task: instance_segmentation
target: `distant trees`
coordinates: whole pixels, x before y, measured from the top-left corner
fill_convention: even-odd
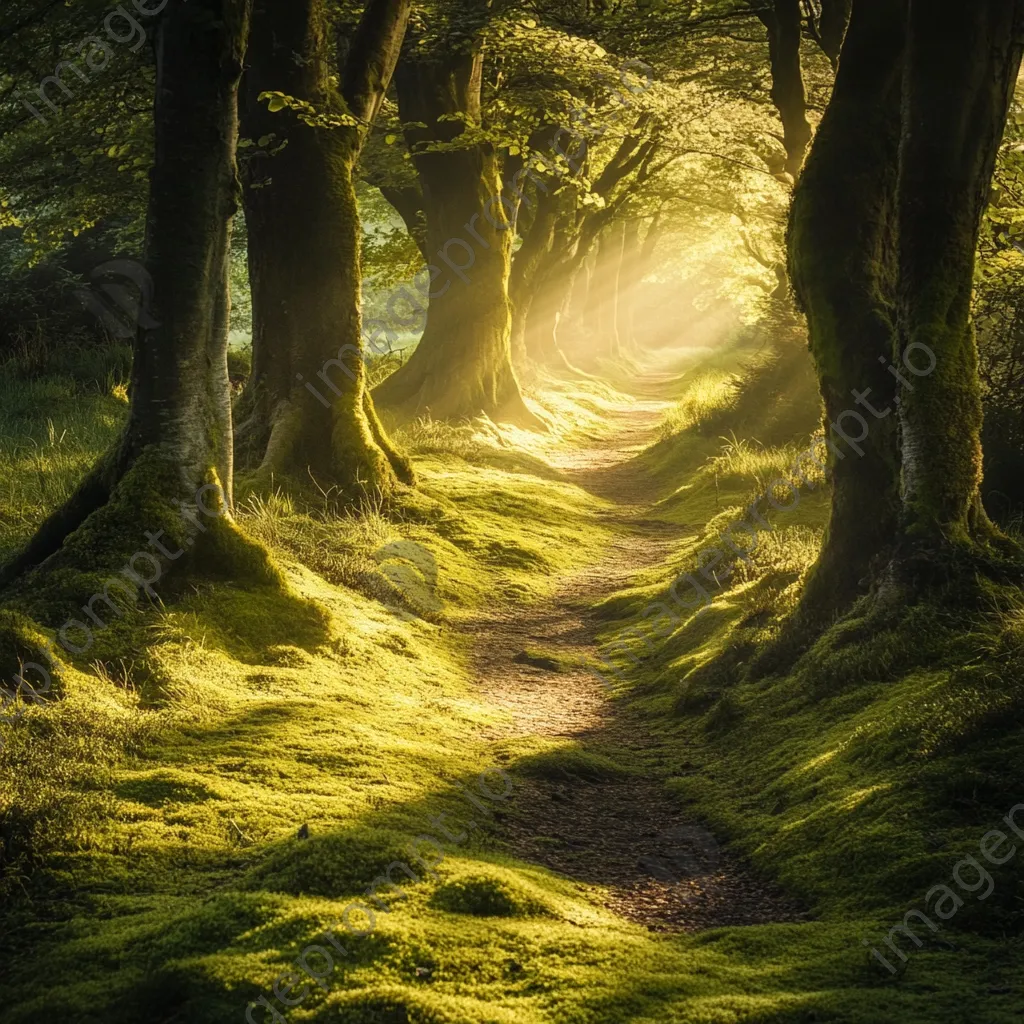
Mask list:
[[[480,26],[470,24],[464,33],[444,34],[427,47],[409,47],[396,75],[399,112],[419,179],[426,228],[425,248],[428,265],[422,290],[429,302],[424,333],[410,360],[376,389],[382,403],[404,418],[426,413],[439,418],[461,419],[481,414],[531,425],[537,422],[523,401],[511,356],[511,315],[509,287],[516,206],[504,192],[502,148],[484,131],[481,121],[484,60]]]
[[[785,170],[795,179],[799,176],[812,133],[807,117],[807,101],[800,56],[800,50],[803,31],[803,6],[800,0],[753,0],[755,12],[767,29],[772,79],[772,99],[781,117],[784,133],[783,140],[786,153]]]

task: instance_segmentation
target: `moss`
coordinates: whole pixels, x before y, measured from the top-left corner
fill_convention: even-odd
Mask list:
[[[159,806],[169,803],[195,803],[217,797],[217,793],[194,775],[163,769],[159,769],[149,773],[140,774],[119,784],[116,789],[117,795],[125,799],[153,806]]]
[[[323,896],[335,899],[358,896],[383,869],[393,862],[408,862],[410,855],[402,846],[400,837],[378,832],[365,831],[357,834],[335,835],[311,835],[308,840],[294,839],[268,852],[264,862],[250,872],[246,888],[299,895],[306,894]],[[397,870],[394,876],[399,883],[408,876]]]
[[[24,671],[26,663],[41,665],[49,678],[49,682],[36,670],[31,670],[24,674],[25,683],[46,700],[60,696],[63,680],[62,662],[59,657],[51,656],[51,644],[33,620],[11,609],[0,609],[0,679],[4,688],[10,693],[21,691],[23,699],[31,699],[31,692],[17,681]]]
[[[185,551],[192,545],[196,530],[170,503],[182,497],[182,484],[177,468],[150,448],[141,454],[132,467],[116,484],[108,500],[67,537],[60,549],[46,563],[16,582],[12,590],[15,599],[33,613],[47,620],[60,618],[60,611],[88,601],[97,591],[97,581],[118,576],[134,557],[149,552],[149,566],[156,564],[159,570],[148,568],[143,571],[163,573],[166,566],[157,562],[145,534],[149,530],[171,551]]]
[[[577,778],[597,782],[621,778],[629,773],[629,769],[605,754],[595,752],[574,746],[554,748],[521,758],[516,763],[516,772],[527,776],[558,781],[570,778]]]
[[[430,906],[455,914],[464,914],[481,917],[526,917],[546,912],[546,907],[506,882],[485,876],[467,876],[438,887],[430,898]]]
[[[232,518],[224,516],[213,521],[197,544],[193,570],[206,577],[229,580],[281,589],[286,587],[284,576],[266,547],[247,536]]]
[[[549,401],[575,411],[563,436],[541,440],[521,434],[473,441],[432,437],[420,459],[422,488],[385,510],[340,516],[285,500],[239,510],[239,527],[269,550],[286,583],[234,584],[217,573],[197,574],[132,627],[132,641],[167,682],[152,703],[125,676],[69,662],[60,699],[6,728],[0,759],[0,841],[4,842],[5,1023],[31,1024],[48,1019],[117,1024],[170,1016],[208,1024],[244,1017],[246,1005],[264,993],[288,1020],[465,1024],[652,1024],[900,1020],[916,1024],[955,1019],[1012,1020],[1020,1013],[1019,886],[1010,876],[921,949],[893,983],[860,945],[879,938],[1019,800],[1021,607],[1009,586],[987,583],[989,611],[957,623],[950,604],[878,620],[860,614],[827,630],[796,671],[756,679],[744,658],[789,609],[791,568],[814,557],[808,531],[821,530],[825,509],[809,495],[790,520],[773,518],[777,535],[746,574],[723,582],[710,609],[679,622],[670,638],[627,639],[621,712],[647,744],[641,760],[599,727],[581,745],[527,738],[496,744],[487,738],[508,728],[507,711],[482,700],[458,623],[516,594],[516,610],[538,603],[622,536],[606,516],[610,505],[536,464],[598,426],[603,409],[632,407],[607,387],[558,384]],[[607,911],[607,891],[502,854],[500,840],[459,790],[496,763],[513,776],[596,782],[659,772],[682,808],[815,908],[816,918],[802,924],[720,928],[697,935],[654,934]],[[759,494],[758,472],[780,464],[771,449],[806,438],[776,437],[757,458],[738,460],[717,504],[705,460],[721,456],[721,442],[686,431],[637,460],[639,479],[662,499],[656,514],[678,530],[672,550],[608,604],[601,637],[609,645],[632,627],[709,539],[702,526]],[[273,985],[394,860],[409,862],[420,878],[379,912],[372,935],[343,940],[351,954],[294,1009],[273,1001]],[[423,546],[435,558],[446,623],[428,622],[372,587],[373,552],[401,538]],[[436,881],[408,861],[407,843],[434,834],[441,813],[453,834],[475,819],[471,839],[445,846]],[[494,563],[488,545],[495,539],[544,556],[550,570]],[[706,728],[713,702],[727,695],[738,715],[726,729]],[[693,682],[713,699],[679,717],[675,706]],[[26,890],[53,914],[32,924]],[[507,815],[528,788],[516,782]],[[813,408],[813,395],[798,391],[792,400]]]

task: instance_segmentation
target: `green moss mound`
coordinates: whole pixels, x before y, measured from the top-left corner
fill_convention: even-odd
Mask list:
[[[516,772],[525,776],[554,781],[577,778],[593,782],[609,781],[622,778],[630,773],[630,769],[606,754],[592,751],[576,746],[566,746],[554,748],[525,756],[516,762]]]
[[[477,917],[527,917],[545,914],[546,910],[543,904],[509,882],[484,875],[470,875],[445,884],[436,889],[430,900],[430,906],[450,913],[470,915]]]
[[[30,700],[33,692],[38,693],[42,699],[54,699],[60,696],[62,681],[61,660],[51,654],[51,644],[36,624],[29,618],[11,609],[1,609],[0,614],[0,684],[9,694],[20,693],[21,699]],[[36,670],[30,670],[22,676],[25,665],[30,663],[41,665],[49,677],[49,681]],[[21,685],[18,681],[20,675],[28,686]],[[31,693],[27,687],[32,687]]]
[[[248,874],[247,883],[249,888],[299,895],[303,894],[324,896],[335,899],[360,895],[376,876],[392,862],[409,862],[409,853],[402,847],[400,837],[366,831],[340,835],[312,836],[308,839],[292,839],[270,851],[264,862]],[[408,876],[397,870],[393,876],[399,884]]]

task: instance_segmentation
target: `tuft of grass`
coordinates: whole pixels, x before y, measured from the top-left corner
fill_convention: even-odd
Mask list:
[[[49,511],[70,497],[83,475],[101,453],[113,445],[127,412],[124,378],[91,378],[85,382],[68,375],[23,379],[9,363],[0,368],[0,561],[5,560],[30,537]],[[99,363],[94,372],[106,372]]]
[[[425,455],[451,455],[466,459],[480,456],[499,435],[485,423],[479,426],[467,425],[455,425],[427,416],[418,418],[397,432],[404,448],[414,454]]]
[[[686,431],[693,430],[701,431],[721,415],[734,407],[738,395],[740,378],[736,374],[717,369],[697,374],[680,399],[666,413],[660,427],[660,436],[666,440]]]

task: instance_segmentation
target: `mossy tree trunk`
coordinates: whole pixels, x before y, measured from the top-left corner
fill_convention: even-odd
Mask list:
[[[973,0],[969,5],[946,0],[911,0],[899,185],[900,367],[907,386],[901,385],[900,420],[902,435],[905,528],[911,560],[927,559],[937,550],[968,547],[995,537],[981,504],[981,393],[971,315],[976,250],[981,221],[990,193],[991,181],[1024,46],[1024,4],[1018,0]]]
[[[832,507],[821,553],[804,590],[802,615],[819,621],[847,606],[864,588],[866,579],[895,541],[899,516],[899,462],[894,378],[886,371],[895,348],[895,215],[905,23],[904,0],[857,0],[844,47],[834,91],[795,193],[789,227],[789,268],[797,297],[807,315],[810,344],[824,400],[829,449],[828,470],[832,488]]]
[[[367,390],[361,317],[360,227],[352,174],[368,122],[373,122],[396,64],[409,13],[409,0],[373,0],[365,9],[344,63],[340,96],[331,83],[332,58],[325,0],[292,0],[287,4],[255,0],[251,45],[244,85],[243,131],[256,144],[248,161],[245,198],[254,322],[252,375],[239,407],[246,417],[239,430],[239,455],[260,482],[289,480],[308,484],[310,475],[322,486],[338,485],[348,495],[391,492],[397,479],[412,482],[411,468],[384,434]],[[289,108],[271,113],[260,95],[266,91],[282,92],[328,115],[352,114],[361,124],[337,126],[309,120]],[[384,340],[372,339],[385,351]]]
[[[227,358],[228,314],[228,256],[231,220],[237,208],[238,188],[235,162],[238,88],[248,33],[250,4],[245,0],[193,0],[170,6],[155,25],[156,82],[154,108],[155,152],[146,225],[145,262],[153,283],[150,329],[140,328],[135,340],[128,420],[118,444],[93,469],[69,501],[48,518],[25,549],[0,574],[2,584],[52,556],[73,571],[95,571],[146,546],[142,535],[148,530],[169,545],[191,545],[197,533],[172,506],[194,504],[201,488],[210,488],[202,502],[226,524],[232,488],[232,427]],[[69,581],[74,577],[53,571],[48,579]]]
[[[419,177],[425,208],[428,261],[437,269],[430,286],[427,318],[423,336],[409,360],[376,389],[378,399],[401,419],[427,414],[436,418],[459,420],[481,415],[531,426],[541,425],[524,402],[512,363],[509,285],[514,232],[502,194],[500,154],[489,142],[458,145],[466,126],[480,124],[483,54],[477,46],[468,51],[402,62],[395,77],[402,121],[427,124],[427,128],[406,127],[406,137]]]
[[[799,177],[812,133],[807,118],[807,98],[802,71],[800,50],[803,30],[803,14],[800,0],[755,0],[757,15],[767,29],[772,82],[771,96],[783,124],[783,143],[786,153],[784,168],[794,180]]]
[[[530,226],[516,255],[511,270],[509,292],[512,311],[512,328],[511,341],[514,365],[527,372],[533,369],[535,351],[528,341],[528,335],[532,333],[533,312],[538,299],[538,292],[551,259],[559,217],[559,202],[552,185],[546,192],[537,191],[536,206]]]

